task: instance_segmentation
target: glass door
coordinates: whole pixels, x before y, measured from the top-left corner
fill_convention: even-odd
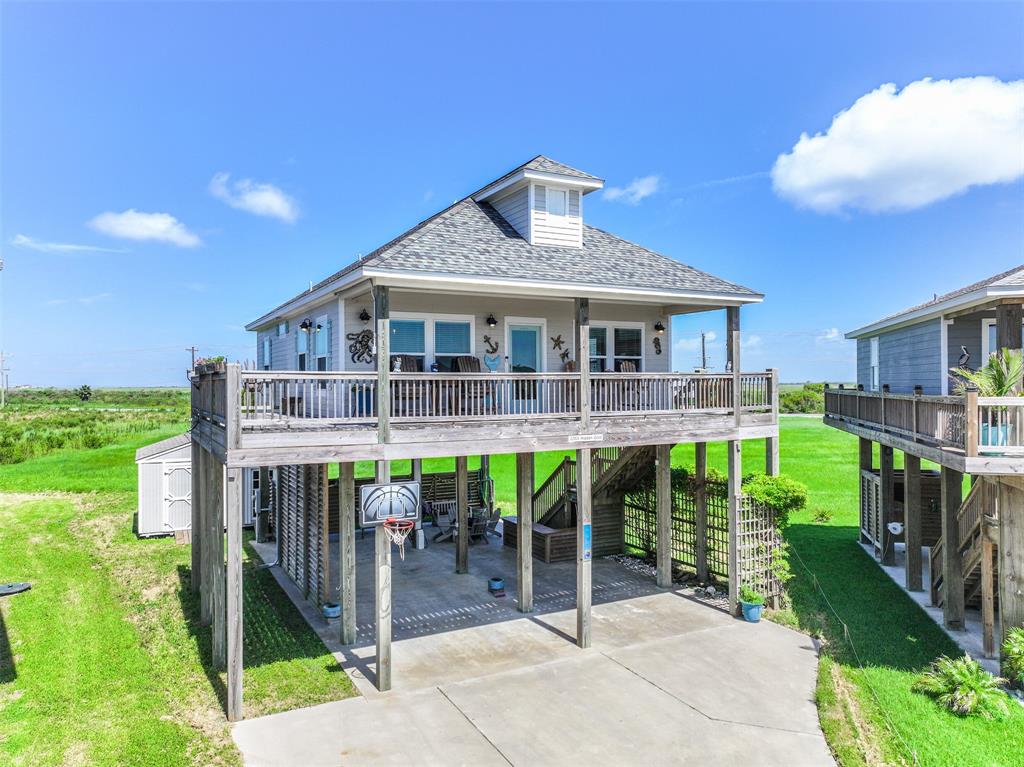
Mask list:
[[[542,326],[538,325],[520,324],[510,324],[509,329],[509,370],[513,373],[540,373],[541,357]],[[514,412],[539,412],[538,392],[536,381],[516,381],[512,388],[513,400],[512,404]]]

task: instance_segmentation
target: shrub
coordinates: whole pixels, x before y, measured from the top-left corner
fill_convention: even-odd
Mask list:
[[[831,510],[823,508],[816,508],[813,512],[813,522],[820,524],[826,524],[832,520],[833,514]]]
[[[743,584],[740,588],[740,600],[748,604],[757,605],[763,605],[765,601],[765,597],[747,584]]]
[[[803,389],[785,392],[780,395],[780,412],[785,413],[824,413],[824,392],[811,389],[806,384]]]
[[[807,500],[807,487],[803,484],[784,475],[772,476],[761,474],[754,474],[744,479],[743,492],[757,502],[772,507],[777,513],[777,524],[782,528],[788,521],[788,517],[792,512],[801,510],[805,507]]]
[[[81,401],[88,401],[92,396],[92,391],[90,386],[86,385],[83,385],[76,390],[75,389],[75,393]]]
[[[943,656],[932,663],[928,671],[914,683],[914,690],[931,696],[941,705],[959,716],[982,716],[988,719],[1007,714],[1006,693],[999,687],[1004,680],[985,671],[977,661],[966,654],[961,658],[953,659]]]
[[[1010,630],[1002,647],[1002,654],[1003,670],[1010,682],[1024,688],[1024,627],[1015,627]]]

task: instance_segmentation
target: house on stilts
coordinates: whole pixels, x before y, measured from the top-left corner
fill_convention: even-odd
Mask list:
[[[775,371],[744,371],[740,365],[740,308],[763,300],[760,294],[593,227],[584,221],[585,198],[604,185],[600,178],[538,155],[254,320],[246,329],[256,332],[257,369],[228,364],[197,370],[193,379],[193,587],[200,593],[202,617],[214,625],[214,659],[228,671],[228,718],[240,719],[242,651],[241,512],[245,469],[260,476],[260,510],[271,509],[282,569],[312,602],[341,602],[340,640],[355,642],[356,461],[375,461],[377,482],[391,480],[390,461],[411,459],[412,478],[421,482],[425,498],[454,500],[458,528],[467,531],[471,504],[494,505],[488,466],[491,454],[515,454],[519,507],[505,525],[504,540],[515,563],[516,609],[531,612],[534,567],[565,556],[576,562],[577,645],[590,645],[592,556],[624,549],[623,494],[638,475],[652,470],[657,491],[657,584],[668,588],[672,580],[670,448],[679,443],[696,444],[698,478],[705,471],[707,442],[728,442],[728,592],[735,609],[740,579],[741,439],[766,439],[767,472],[778,468],[778,383]],[[724,373],[671,371],[672,316],[724,309],[727,362]],[[375,550],[376,685],[388,690],[391,678],[391,547],[378,529]],[[533,454],[543,451],[572,451],[550,478],[535,482]],[[469,535],[458,535],[453,546],[455,572],[468,572]],[[423,458],[454,458],[454,474],[426,477]],[[223,546],[220,504],[226,504],[227,548]],[[480,472],[468,471],[470,457],[480,457]],[[338,464],[338,480],[328,479],[328,464]]]
[[[905,588],[927,608],[941,608],[941,622],[963,646],[972,647],[971,633],[977,632],[980,652],[989,658],[997,657],[1000,640],[1012,627],[1024,625],[1024,401],[1018,387],[1007,396],[989,396],[968,385],[957,369],[978,369],[999,349],[1022,349],[1022,307],[1024,303],[1024,266],[1019,266],[847,333],[846,337],[857,341],[857,388],[826,387],[824,423],[860,437],[860,541],[885,567],[903,566]],[[903,470],[896,469],[895,452],[903,452]],[[922,470],[922,459],[938,465],[938,470]],[[964,494],[965,476],[970,477],[969,490]]]

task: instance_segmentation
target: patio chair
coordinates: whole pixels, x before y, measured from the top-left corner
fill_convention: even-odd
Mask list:
[[[436,501],[432,503],[432,511],[434,524],[439,530],[432,539],[436,542],[453,539],[456,531],[456,522],[457,510],[455,501]]]
[[[482,540],[487,544],[487,530],[489,518],[485,507],[471,507],[469,510],[469,542],[471,543],[475,540]]]
[[[618,384],[617,388],[622,400],[618,403],[619,409],[626,410],[637,410],[641,409],[642,396],[642,382],[638,381],[629,381]],[[628,360],[623,360],[619,365],[618,373],[627,373],[625,374],[637,373],[637,367],[635,362]]]
[[[498,524],[501,522],[501,509],[497,507],[492,510],[490,517],[486,521],[486,527],[484,541],[489,543],[487,536],[489,535],[493,535],[500,538],[502,534],[497,531]]]
[[[492,386],[489,382],[467,382],[458,387],[456,404],[458,414],[481,414],[485,413]],[[465,355],[456,357],[452,364],[453,371],[459,373],[482,373],[480,360],[476,356]]]
[[[392,416],[397,417],[424,416],[425,412],[425,387],[415,382],[404,382],[404,385],[392,385]],[[417,356],[402,354],[390,355],[390,363],[392,372],[398,366],[400,372],[423,372],[423,359]]]

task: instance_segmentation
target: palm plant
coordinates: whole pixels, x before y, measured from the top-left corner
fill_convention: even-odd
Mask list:
[[[997,717],[1008,713],[1006,702],[1007,696],[1000,686],[1006,681],[989,673],[975,660],[966,654],[961,658],[952,659],[944,655],[932,663],[928,671],[914,683],[914,690],[931,696],[941,705],[959,716],[973,716],[978,715],[988,718]]]
[[[1024,688],[1024,627],[1015,627],[1010,630],[1002,647],[1003,672],[1009,677],[1010,681]]]
[[[1018,350],[1005,348],[991,355],[985,365],[975,371],[953,367],[950,372],[956,382],[954,391],[962,396],[970,385],[977,387],[980,397],[995,397],[1012,396],[1020,393],[1021,384],[1024,379],[1024,355]]]

